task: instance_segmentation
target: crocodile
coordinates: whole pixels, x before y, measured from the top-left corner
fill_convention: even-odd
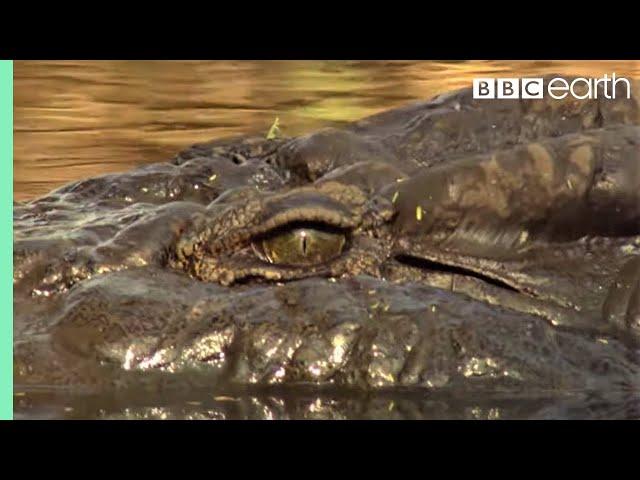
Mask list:
[[[195,144],[168,161],[71,183],[33,201],[14,204],[14,379],[17,415],[100,418],[640,418],[640,104],[637,95],[583,99],[473,99],[471,89],[461,89],[355,121],[296,137],[248,135]]]

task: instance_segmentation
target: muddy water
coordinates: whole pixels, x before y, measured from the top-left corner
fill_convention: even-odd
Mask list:
[[[145,61],[26,61],[14,63],[14,200],[29,200],[71,181],[86,177],[126,170],[138,165],[165,160],[178,151],[194,143],[236,134],[267,132],[277,116],[283,133],[288,136],[304,133],[322,126],[337,125],[412,101],[431,97],[448,90],[470,86],[473,78],[479,76],[528,76],[554,73],[601,77],[604,73],[640,79],[640,61],[595,62],[549,61],[510,62],[506,61],[433,62],[399,61],[218,61],[213,62]]]

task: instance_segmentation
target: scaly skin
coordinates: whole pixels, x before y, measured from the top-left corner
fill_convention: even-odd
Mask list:
[[[291,139],[238,138],[194,146],[170,161],[70,184],[42,198],[14,206],[15,389],[64,387],[67,405],[81,394],[101,399],[106,417],[301,418],[319,412],[326,418],[461,418],[637,416],[640,364],[640,107],[637,98],[610,100],[473,100],[468,89],[374,116],[349,125]],[[270,263],[256,253],[256,239],[297,225],[328,228],[347,239],[338,257],[304,266]],[[178,393],[237,400],[204,402],[195,413],[168,400]],[[26,404],[55,405],[57,400],[33,394]],[[154,397],[155,414],[144,407]],[[77,415],[94,417],[97,408]],[[115,395],[129,403],[106,401]]]

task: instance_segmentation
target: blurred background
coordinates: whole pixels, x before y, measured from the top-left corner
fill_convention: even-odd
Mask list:
[[[29,200],[71,181],[101,174],[123,171],[142,164],[167,160],[177,152],[195,143],[238,134],[266,134],[277,116],[282,135],[295,136],[328,125],[335,126],[413,101],[427,99],[451,89],[470,87],[475,76],[537,76],[553,74],[601,77],[604,73],[640,79],[640,61],[247,61],[15,61],[14,66],[14,200]]]

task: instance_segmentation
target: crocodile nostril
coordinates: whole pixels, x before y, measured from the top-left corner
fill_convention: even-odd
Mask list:
[[[234,164],[238,165],[242,165],[246,163],[247,161],[247,159],[245,157],[238,153],[233,153],[231,159]]]

